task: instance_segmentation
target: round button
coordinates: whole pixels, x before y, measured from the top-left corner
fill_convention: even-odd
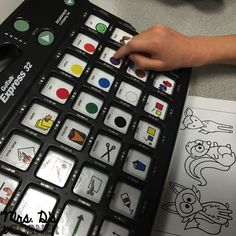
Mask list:
[[[54,41],[55,38],[53,33],[50,31],[44,31],[40,33],[38,37],[38,43],[43,46],[47,46],[51,45]]]
[[[24,32],[28,31],[30,27],[29,23],[26,21],[22,19],[19,19],[14,22],[14,27],[17,31]]]
[[[64,3],[69,6],[73,6],[75,3],[75,1],[73,0],[64,0]]]

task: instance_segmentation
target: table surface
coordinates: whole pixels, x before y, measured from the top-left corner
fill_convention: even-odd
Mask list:
[[[93,3],[131,23],[137,30],[139,32],[157,23],[165,24],[187,35],[214,35],[235,34],[236,30],[236,0],[131,0],[127,1],[123,0],[89,0]],[[212,65],[199,68],[194,68],[191,79],[189,93],[191,95],[236,101],[236,67],[225,65]],[[24,0],[0,0],[0,23]],[[152,236],[157,235],[154,225],[154,231]]]

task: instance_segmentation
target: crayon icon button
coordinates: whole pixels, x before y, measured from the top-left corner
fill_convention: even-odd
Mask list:
[[[83,147],[85,143],[87,138],[90,131],[90,128],[85,125],[73,120],[69,119],[67,119],[64,123],[58,135],[57,136],[56,140],[73,148],[77,150],[81,150]]]
[[[69,140],[70,140],[78,144],[83,145],[84,141],[85,142],[87,135],[82,132],[73,128],[73,130],[72,128],[68,135]]]

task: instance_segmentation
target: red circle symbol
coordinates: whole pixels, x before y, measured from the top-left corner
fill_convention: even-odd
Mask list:
[[[63,88],[59,88],[56,92],[57,97],[61,99],[63,99],[63,100],[68,98],[70,93],[69,92],[67,89]]]
[[[96,49],[94,45],[90,43],[86,43],[84,46],[84,48],[87,52],[92,53],[96,50]]]
[[[135,72],[136,75],[140,78],[144,78],[145,76],[145,72],[143,70],[139,69],[138,68]]]

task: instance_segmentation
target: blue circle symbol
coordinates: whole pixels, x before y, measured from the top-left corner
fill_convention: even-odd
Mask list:
[[[110,81],[108,79],[104,78],[100,78],[98,82],[101,87],[104,88],[108,88],[110,85]]]

